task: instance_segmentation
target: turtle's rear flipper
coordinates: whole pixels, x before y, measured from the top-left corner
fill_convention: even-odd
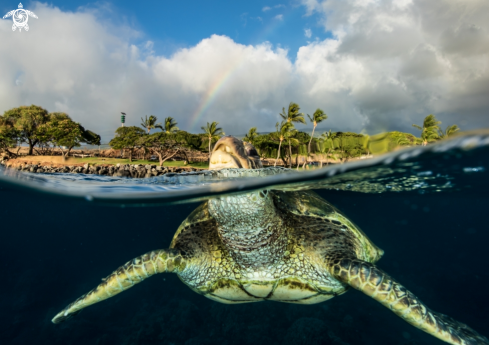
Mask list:
[[[328,261],[328,268],[330,272],[334,277],[373,298],[391,310],[406,321],[416,327],[448,343],[456,345],[489,345],[489,340],[466,325],[455,320],[445,315],[431,311],[414,295],[384,272],[372,264],[358,259],[332,257]]]
[[[75,315],[82,309],[95,303],[102,301],[130,288],[136,284],[153,275],[159,273],[181,271],[185,266],[184,260],[178,251],[173,249],[166,250],[157,250],[145,254],[128,262],[119,268],[106,278],[97,287],[70,304],[53,318],[52,322],[56,324],[64,321]]]

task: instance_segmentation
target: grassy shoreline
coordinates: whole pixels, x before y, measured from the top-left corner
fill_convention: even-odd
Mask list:
[[[34,164],[43,165],[66,166],[82,166],[87,164],[91,166],[107,166],[120,164],[123,165],[154,165],[159,166],[159,162],[157,161],[142,160],[134,159],[130,163],[129,159],[111,158],[91,157],[80,158],[70,157],[65,160],[59,156],[25,156],[8,160],[8,163],[13,166],[21,164]],[[209,166],[207,162],[196,162],[188,164],[184,164],[184,161],[165,161],[162,167],[174,167],[185,168],[204,169],[208,169]]]

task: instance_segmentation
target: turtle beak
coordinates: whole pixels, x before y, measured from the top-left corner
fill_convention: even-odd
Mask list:
[[[218,140],[218,141],[215,145],[211,155],[209,169],[212,170],[217,170],[227,168],[237,168],[252,169],[261,168],[262,166],[261,162],[257,154],[256,150],[251,144],[245,143],[239,139],[231,136],[225,136]]]

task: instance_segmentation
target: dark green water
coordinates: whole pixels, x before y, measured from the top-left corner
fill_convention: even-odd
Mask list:
[[[0,184],[0,260],[2,279],[0,301],[0,343],[6,344],[345,344],[444,344],[410,325],[376,302],[354,289],[329,301],[314,305],[299,305],[265,302],[240,305],[223,305],[196,294],[171,274],[158,275],[108,300],[88,308],[74,318],[58,325],[51,324],[52,317],[68,304],[100,283],[100,279],[125,262],[150,250],[168,247],[176,229],[199,203],[163,204],[164,194],[170,192],[155,182],[150,186],[135,181],[107,183],[103,177],[79,176],[68,182],[66,176],[53,176],[42,179],[7,173]],[[459,141],[451,147],[414,153],[382,161],[356,164],[346,172],[324,170],[321,176],[304,174],[287,182],[263,178],[272,188],[313,188],[357,224],[386,253],[377,265],[398,280],[431,308],[468,325],[485,336],[489,336],[489,273],[487,217],[489,213],[489,150],[486,136],[481,136],[474,143]],[[198,185],[187,187],[172,184],[173,192],[196,189]],[[100,201],[110,192],[112,196],[110,203]],[[218,192],[234,191],[231,183]],[[56,193],[39,192],[36,188],[46,188]],[[75,197],[57,194],[69,190]],[[212,196],[214,192],[207,190],[199,195]],[[241,182],[241,189],[253,183]],[[155,197],[160,201],[152,206]]]

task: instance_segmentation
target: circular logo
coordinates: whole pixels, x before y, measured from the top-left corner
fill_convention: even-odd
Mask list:
[[[23,9],[18,9],[14,12],[13,19],[13,20],[16,26],[18,27],[22,27],[26,25],[28,21],[28,16],[27,12]]]

